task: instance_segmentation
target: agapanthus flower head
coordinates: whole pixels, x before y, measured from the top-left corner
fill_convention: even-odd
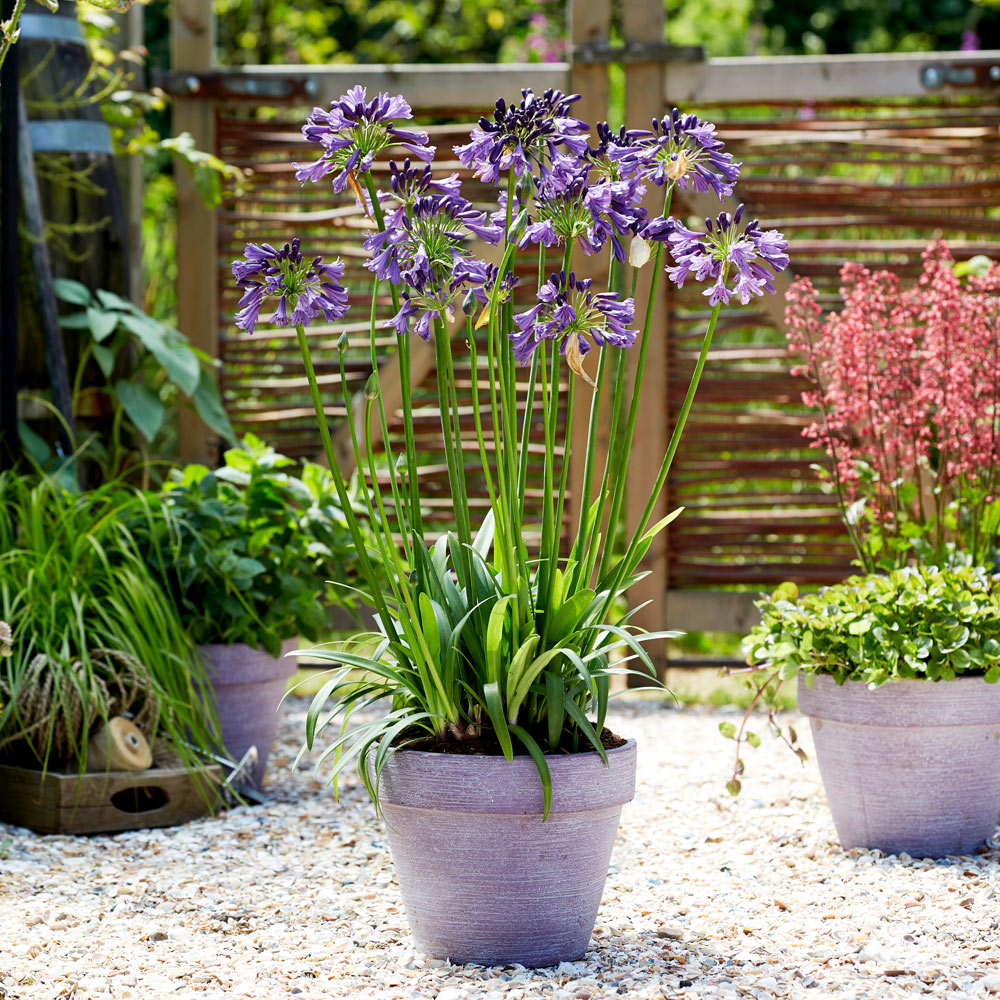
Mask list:
[[[734,214],[722,212],[716,220],[706,219],[706,233],[696,233],[674,220],[665,239],[675,265],[666,269],[669,277],[680,287],[691,274],[700,282],[712,279],[714,284],[704,292],[713,306],[720,302],[727,303],[735,293],[745,305],[752,297],[774,292],[773,274],[788,267],[787,243],[781,233],[774,230],[761,230],[757,220],[752,221],[740,233],[739,226],[744,206],[740,205]]]
[[[412,166],[408,157],[400,168],[394,160],[389,162],[391,192],[380,192],[380,199],[394,205],[386,219],[386,227],[400,225],[407,209],[412,207],[417,198],[432,194],[438,194],[458,196],[462,187],[457,172],[440,179],[434,178],[430,165],[425,163],[420,167]]]
[[[471,257],[466,247],[471,233],[495,245],[501,238],[503,230],[459,195],[430,194],[416,197],[408,209],[383,231],[372,234],[364,245],[372,256],[366,265],[382,280],[405,287],[403,305],[391,323],[401,335],[410,329],[426,339],[430,336],[430,321],[433,315],[447,318],[452,311],[453,304],[471,285],[482,284],[486,279],[485,265]]]
[[[278,305],[269,322],[278,327],[306,325],[321,314],[330,323],[342,318],[348,310],[348,298],[346,290],[340,283],[345,267],[341,260],[325,265],[318,256],[310,261],[301,254],[299,238],[295,238],[278,250],[268,244],[248,244],[243,258],[232,263],[232,270],[238,286],[244,290],[236,317],[236,325],[252,334],[262,307],[268,298],[277,297]]]
[[[630,328],[634,315],[634,301],[630,298],[622,300],[613,292],[591,293],[592,279],[578,279],[574,273],[553,273],[539,291],[536,306],[513,317],[518,330],[511,333],[514,357],[525,364],[543,341],[550,341],[557,345],[572,370],[591,385],[596,385],[583,367],[583,358],[591,350],[592,342],[601,348],[607,344],[625,349],[634,343],[638,331]]]
[[[411,108],[403,97],[380,93],[369,102],[364,87],[356,86],[331,105],[330,111],[315,107],[301,131],[308,141],[319,143],[323,150],[319,159],[310,165],[296,164],[296,177],[301,181],[317,181],[332,172],[334,192],[341,193],[349,183],[364,208],[365,201],[356,177],[369,171],[377,154],[391,144],[400,144],[416,157],[427,162],[433,159],[434,147],[428,146],[426,132],[401,129],[394,124],[395,120],[412,118]]]
[[[486,181],[497,182],[502,174],[512,169],[517,177],[527,173],[537,173],[548,158],[555,156],[558,147],[563,146],[575,155],[582,156],[587,150],[586,135],[589,126],[569,114],[570,105],[579,99],[579,95],[566,96],[559,90],[550,89],[538,96],[529,89],[523,89],[521,103],[509,105],[502,99],[498,99],[492,118],[484,116],[473,130],[468,144],[454,147],[454,151],[463,165],[474,170],[476,176]]]
[[[622,180],[623,174],[621,160],[623,151],[635,146],[639,142],[650,138],[654,134],[647,130],[630,130],[623,125],[615,132],[607,122],[598,122],[595,127],[597,138],[597,145],[588,147],[586,157],[593,166],[595,175],[611,181]]]
[[[697,192],[715,191],[721,201],[731,194],[739,175],[740,164],[734,162],[731,154],[724,151],[723,144],[716,136],[716,126],[703,121],[693,114],[683,115],[675,107],[669,119],[653,119],[651,131],[635,139],[630,146],[612,145],[608,150],[608,158],[619,161],[623,175],[642,177],[658,185],[675,184],[682,188],[692,187]]]
[[[647,215],[640,204],[644,188],[634,180],[590,182],[591,165],[585,160],[556,154],[550,168],[545,168],[535,182],[536,188],[532,218],[517,242],[521,248],[529,244],[560,245],[578,241],[586,254],[597,253],[609,240],[617,260],[624,260],[624,251],[618,233],[635,232]]]

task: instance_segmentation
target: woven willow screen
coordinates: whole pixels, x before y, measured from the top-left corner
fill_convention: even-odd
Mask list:
[[[996,100],[950,98],[947,102],[928,99],[872,102],[703,106],[698,111],[719,125],[720,136],[743,166],[738,192],[750,213],[789,238],[793,274],[809,276],[834,306],[840,265],[848,258],[913,277],[919,270],[921,250],[935,237],[947,239],[957,260],[977,254],[1000,255],[1000,107]],[[822,454],[803,445],[802,430],[811,419],[799,404],[802,382],[792,377],[780,321],[783,303],[773,301],[769,315],[757,300],[743,310],[731,310],[721,328],[669,484],[671,507],[684,503],[687,512],[672,524],[669,542],[669,586],[673,589],[711,585],[833,582],[844,577],[852,555],[833,498],[820,491],[811,464],[823,460]],[[681,401],[707,313],[698,289],[687,287],[671,296],[669,387],[672,411]]]
[[[790,237],[793,272],[810,276],[833,305],[841,261],[849,257],[914,275],[924,246],[936,235],[948,240],[956,257],[1000,254],[1000,108],[996,100],[953,98],[946,100],[710,105],[690,109],[719,124],[720,136],[744,166],[739,193],[749,212]],[[668,544],[670,589],[738,585],[765,586],[787,579],[816,584],[843,578],[851,557],[834,502],[819,489],[811,464],[823,459],[800,436],[809,418],[799,403],[802,383],[790,376],[777,299],[766,312],[759,301],[725,315],[669,485],[671,507],[684,504],[688,511],[673,523]],[[282,242],[297,234],[308,251],[344,258],[353,299],[343,364],[349,398],[361,391],[370,371],[367,330],[372,291],[361,245],[369,226],[349,195],[336,196],[328,185],[299,185],[291,162],[313,158],[295,124],[305,116],[281,110],[280,117],[226,112],[216,121],[220,156],[254,171],[246,192],[220,210],[217,263],[220,292],[219,343],[225,403],[238,432],[254,431],[290,455],[316,455],[320,447],[293,331],[240,333],[232,323],[236,300],[228,267],[247,241]],[[433,367],[415,342],[414,369],[421,376],[414,417],[429,520],[446,530],[453,508],[440,451]],[[673,410],[682,398],[707,313],[698,287],[671,291],[667,371],[647,374],[646,392],[667,392]],[[329,413],[338,425],[345,412],[338,343],[344,326],[309,328]],[[471,379],[467,353],[459,377],[465,427],[472,433]],[[467,126],[430,127],[441,155],[467,134]],[[391,366],[394,340],[389,331],[378,343],[381,363]],[[398,455],[401,413],[390,414],[390,449]],[[473,504],[486,508],[485,485],[470,482]],[[542,485],[538,474],[529,478],[528,511]],[[489,194],[468,180],[464,193],[475,202]],[[375,307],[381,319],[392,313],[387,294]],[[520,266],[532,273],[535,259],[525,254]],[[459,163],[444,160],[438,168],[459,170]],[[385,393],[395,377],[387,369]]]

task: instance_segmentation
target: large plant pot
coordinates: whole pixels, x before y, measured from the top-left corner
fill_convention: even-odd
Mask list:
[[[632,740],[608,753],[609,769],[595,752],[548,758],[554,798],[548,820],[542,821],[543,799],[539,776],[531,759],[454,755],[404,750],[392,755],[383,772],[379,791],[394,863],[415,947],[429,956],[458,963],[548,965],[580,958],[586,952],[601,900],[622,806],[634,797],[637,744]]]
[[[798,709],[810,719],[816,754],[838,836],[844,848],[870,848],[893,854],[904,852],[917,857],[939,857],[971,853],[990,837],[1000,816],[1000,687],[973,676],[942,682],[905,680],[888,682],[872,692],[863,683],[850,681],[839,687],[829,675],[817,675],[810,690],[799,677]]]
[[[242,644],[209,644],[200,646],[200,650],[212,682],[212,692],[220,725],[223,745],[231,759],[239,761],[251,746],[256,746],[258,754],[257,762],[251,776],[256,787],[261,787],[268,758],[276,736],[278,720],[277,709],[286,689],[288,680],[295,672],[297,660],[284,655],[296,648],[296,639],[283,642],[281,658],[274,658],[265,651]]]

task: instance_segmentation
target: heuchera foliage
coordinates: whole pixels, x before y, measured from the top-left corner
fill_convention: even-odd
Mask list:
[[[813,381],[802,401],[821,412],[804,434],[832,458],[833,482],[862,565],[868,570],[905,564],[912,557],[938,563],[949,557],[978,563],[991,558],[998,514],[994,498],[1000,466],[1000,266],[994,263],[963,279],[958,276],[946,244],[938,242],[925,249],[920,279],[907,287],[892,273],[849,262],[841,270],[842,309],[822,315],[817,293],[807,278],[798,280],[789,291],[786,315],[789,344],[805,360],[796,370]]]

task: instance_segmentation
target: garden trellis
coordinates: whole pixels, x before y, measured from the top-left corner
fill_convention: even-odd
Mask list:
[[[1000,190],[1000,52],[926,53],[863,56],[702,59],[699,52],[650,42],[664,35],[661,5],[624,0],[622,45],[610,45],[610,0],[570,0],[571,60],[566,64],[213,68],[213,20],[198,0],[179,0],[172,24],[174,70],[159,82],[175,97],[175,129],[192,132],[199,146],[254,171],[246,191],[211,214],[202,207],[188,178],[178,177],[179,326],[192,340],[222,360],[221,378],[230,416],[237,429],[258,432],[287,453],[313,456],[320,450],[293,330],[247,336],[235,331],[228,265],[245,243],[300,237],[318,252],[344,257],[357,304],[351,319],[363,328],[369,286],[360,245],[368,230],[350,192],[341,197],[320,185],[300,188],[291,163],[309,158],[297,128],[304,108],[326,104],[354,83],[406,95],[442,151],[465,139],[470,122],[491,107],[495,93],[552,87],[583,94],[575,113],[591,123],[608,117],[608,66],[624,64],[626,120],[637,126],[678,106],[714,120],[728,149],[744,164],[740,193],[751,215],[759,214],[795,240],[792,268],[832,294],[839,265],[847,256],[912,274],[929,237],[943,236],[958,259],[1000,252],[1000,222],[994,212]],[[843,579],[851,555],[835,503],[820,490],[809,466],[820,458],[800,437],[807,421],[781,331],[783,302],[778,298],[735,314],[723,325],[661,508],[688,507],[646,559],[643,626],[741,630],[752,621],[752,593],[736,593],[737,586],[765,589],[786,579],[808,584]],[[706,314],[697,289],[663,289],[629,480],[627,517],[647,501],[656,462],[642,462],[641,453],[662,454],[695,354],[690,345]],[[439,449],[432,352],[414,352],[415,424],[432,521],[448,528],[453,506]],[[332,417],[342,417],[337,326],[313,328],[309,334]],[[214,442],[184,413],[180,435],[186,458],[213,461]],[[350,388],[362,390],[369,370],[361,335],[344,356]],[[688,198],[673,213],[705,215],[712,207]],[[579,495],[580,464],[570,448],[571,484]],[[586,407],[577,407],[581,437],[586,435]],[[387,335],[384,365],[394,365]],[[401,427],[399,416],[389,427],[391,440]],[[466,196],[475,201],[475,183],[466,184]],[[472,397],[465,395],[469,430]]]

